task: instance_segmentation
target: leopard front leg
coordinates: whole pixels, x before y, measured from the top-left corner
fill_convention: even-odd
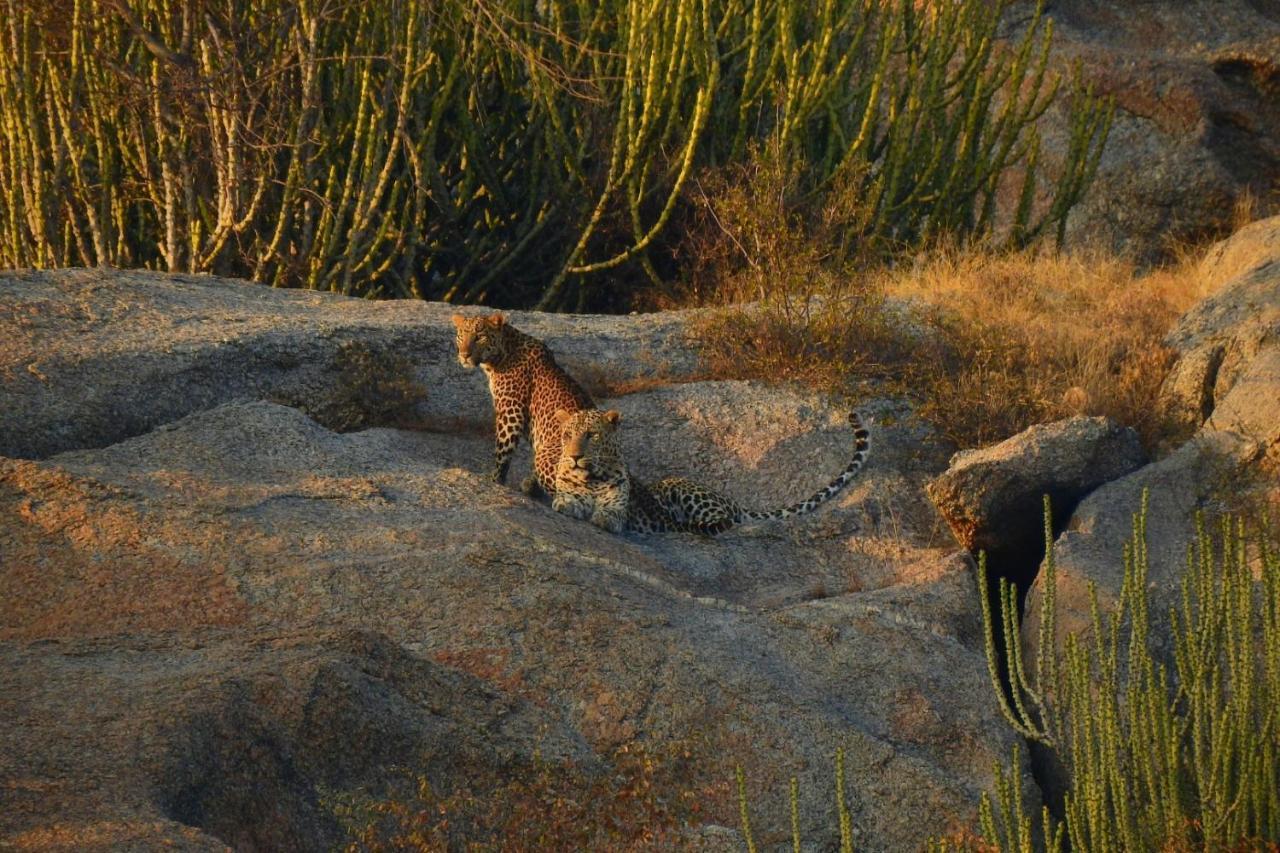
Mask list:
[[[618,483],[612,483],[596,492],[595,508],[590,517],[591,524],[615,534],[621,533],[626,529],[629,509],[629,481],[624,480]]]
[[[552,500],[552,506],[553,510],[579,520],[586,520],[592,517],[594,503],[588,495],[564,489],[558,488]]]
[[[502,401],[495,400],[495,464],[491,476],[494,482],[501,484],[505,482],[511,459],[518,446],[521,434],[525,431],[526,421],[524,412],[516,405],[502,405]]]

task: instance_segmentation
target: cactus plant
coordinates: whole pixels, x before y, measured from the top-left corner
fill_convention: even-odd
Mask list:
[[[603,303],[618,272],[657,279],[650,253],[666,241],[691,176],[700,168],[742,161],[753,144],[770,138],[804,171],[810,192],[856,192],[870,210],[847,239],[890,249],[946,235],[984,234],[991,229],[1001,179],[1020,170],[1026,177],[1009,238],[1020,243],[1063,230],[1066,214],[1088,186],[1107,132],[1111,108],[1076,81],[1070,147],[1053,192],[1034,206],[1040,162],[1034,125],[1062,88],[1047,68],[1051,32],[1038,7],[1019,37],[997,39],[997,25],[1011,0],[919,4],[909,0],[683,0],[449,0],[348,4],[309,0],[0,0],[0,267],[117,265],[247,276],[266,283],[366,295],[570,307]]]

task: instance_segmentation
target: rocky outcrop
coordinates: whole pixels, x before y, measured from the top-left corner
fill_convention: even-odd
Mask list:
[[[1116,99],[1115,121],[1093,187],[1070,216],[1067,235],[1074,244],[1100,244],[1150,260],[1166,257],[1176,246],[1224,234],[1234,225],[1237,205],[1252,197],[1266,210],[1280,176],[1280,6],[1246,0],[1169,0],[1160,4],[1136,0],[1102,3],[1091,0],[1062,0],[1045,5],[1055,27],[1055,66],[1067,77],[1079,62],[1083,80],[1097,91]],[[1050,161],[1066,152],[1070,136],[1066,98],[1044,117],[1041,127]],[[1025,20],[1032,3],[1014,5],[1010,24]]]
[[[0,408],[0,456],[40,458],[68,449],[104,446],[224,402],[266,398],[293,405],[332,427],[389,425],[482,428],[490,422],[486,388],[457,367],[450,315],[463,308],[419,301],[381,302],[344,298],[320,292],[272,290],[250,283],[217,278],[103,270],[4,273],[0,315],[0,379],[5,391],[5,405]],[[694,378],[703,370],[686,328],[691,312],[669,312],[631,317],[592,317],[512,312],[512,322],[550,344],[562,365],[597,393]],[[369,382],[398,379],[428,390],[422,399],[384,401],[383,411],[369,413],[364,391]]]
[[[928,432],[897,399],[862,401],[872,431],[872,460],[857,480],[821,511],[783,524],[745,526],[718,538],[611,536],[490,481],[489,403],[482,376],[455,361],[448,306],[351,300],[212,279],[99,270],[0,276],[0,715],[7,727],[0,745],[0,845],[21,850],[327,848],[343,838],[332,798],[361,791],[376,797],[417,772],[445,791],[459,780],[498,785],[549,759],[605,776],[620,745],[689,756],[682,779],[702,806],[687,833],[692,845],[717,850],[735,842],[734,765],[745,767],[758,841],[787,841],[787,778],[799,777],[801,829],[816,847],[834,846],[832,762],[843,748],[858,848],[904,850],[971,824],[978,797],[1014,742],[991,697],[970,560],[938,542],[942,524],[924,489],[947,464]],[[1197,509],[1216,509],[1276,446],[1277,223],[1256,224],[1214,250],[1203,269],[1208,289],[1229,278],[1169,336],[1179,358],[1165,396],[1200,431],[1192,442],[1141,468],[1132,434],[1084,417],[1038,428],[996,447],[960,455],[930,490],[967,548],[1007,548],[1016,529],[1039,540],[1040,493],[1077,505],[1056,541],[1060,631],[1086,628],[1090,581],[1105,605],[1119,593],[1121,547],[1146,489],[1153,612],[1171,600]],[[605,405],[622,410],[626,451],[639,477],[695,474],[749,505],[766,509],[806,496],[844,466],[853,445],[843,411],[819,395],[756,383],[707,380],[693,340],[697,313],[624,318],[513,316],[514,323],[544,338]],[[1029,589],[1024,643],[1036,640],[1042,589]]]
[[[1251,224],[1212,249],[1200,267],[1200,276],[1211,295],[1185,315],[1165,340],[1179,356],[1162,389],[1161,397],[1172,418],[1192,427],[1203,425],[1212,430],[1230,430],[1257,442],[1271,457],[1280,458],[1280,216]]]
[[[873,423],[873,462],[824,510],[788,523],[741,528],[719,538],[611,536],[487,480],[491,448],[483,377],[456,365],[446,306],[370,303],[217,281],[95,271],[12,276],[0,283],[0,442],[9,457],[0,460],[0,716],[7,724],[0,746],[0,844],[28,850],[323,848],[342,838],[327,796],[363,790],[378,794],[407,768],[446,788],[460,777],[496,781],[527,770],[534,755],[606,769],[612,749],[625,744],[688,750],[707,844],[738,823],[732,768],[744,766],[758,839],[783,841],[789,825],[786,779],[799,776],[805,838],[820,847],[834,844],[832,764],[843,746],[858,848],[897,851],[965,826],[1013,740],[991,698],[969,561],[932,544],[938,524],[922,486],[943,464],[907,411],[892,401],[866,401],[862,411]],[[571,370],[590,363],[623,394],[606,401],[623,411],[626,446],[641,476],[694,473],[756,507],[803,497],[843,467],[853,443],[842,413],[821,397],[752,383],[689,381],[700,370],[681,318],[516,318],[512,321],[547,339]],[[413,423],[335,432],[307,415],[341,410],[342,345],[361,345],[359,365],[404,355],[405,407],[385,409]]]
[[[1186,567],[1186,546],[1195,540],[1197,512],[1212,514],[1229,509],[1228,499],[1238,497],[1246,463],[1251,456],[1252,444],[1229,432],[1206,431],[1166,457],[1116,481],[1100,487],[1081,502],[1054,544],[1056,582],[1056,640],[1061,643],[1069,632],[1086,637],[1091,625],[1090,583],[1096,588],[1103,613],[1119,599],[1124,574],[1123,550],[1132,539],[1134,517],[1142,510],[1144,492],[1147,496],[1146,537],[1149,557],[1148,594],[1153,621],[1153,646],[1167,656],[1171,650],[1164,617],[1170,606],[1180,601],[1180,581]],[[1028,593],[1022,640],[1030,660],[1038,649],[1045,577],[1040,573]]]
[[[985,551],[1002,574],[1021,582],[1029,582],[1044,551],[1042,498],[1048,494],[1057,517],[1066,518],[1082,497],[1100,485],[1137,470],[1147,459],[1135,431],[1104,418],[1079,416],[1034,427],[990,447],[956,453],[948,469],[927,486],[928,494],[962,546],[974,553]]]
[[[1133,515],[1140,510],[1143,492],[1148,493],[1147,532],[1151,610],[1159,624],[1170,605],[1180,600],[1179,581],[1185,566],[1186,548],[1195,538],[1197,512],[1215,513],[1272,501],[1280,495],[1275,486],[1275,464],[1280,458],[1280,217],[1253,223],[1211,250],[1200,268],[1204,288],[1212,293],[1183,317],[1165,341],[1179,355],[1161,392],[1170,414],[1197,432],[1194,438],[1159,461],[1098,489],[1081,503],[1055,544],[1059,641],[1070,631],[1085,632],[1090,622],[1089,583],[1095,584],[1103,607],[1118,599],[1123,577],[1122,550],[1131,537]],[[1023,641],[1033,653],[1037,642],[1044,581],[1039,577],[1028,595]],[[1156,646],[1167,655],[1170,637],[1158,625],[1153,636]]]

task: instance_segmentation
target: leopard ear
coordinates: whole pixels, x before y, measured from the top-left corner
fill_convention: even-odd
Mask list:
[[[500,313],[496,313],[486,318],[486,321],[489,325],[495,328],[500,328],[506,324],[506,317]]]
[[[453,314],[451,318],[452,323],[455,327],[460,328],[466,323],[466,319],[463,315],[459,314]]]
[[[558,426],[562,426],[571,418],[571,413],[563,409],[555,411],[554,418]]]
[[[604,413],[604,418],[610,423],[615,425],[620,421],[621,415],[617,410],[609,410]]]

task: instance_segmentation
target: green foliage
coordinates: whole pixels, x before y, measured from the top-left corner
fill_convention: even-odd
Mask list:
[[[572,307],[618,300],[601,282],[657,280],[662,246],[695,170],[742,162],[755,142],[771,139],[801,172],[806,193],[840,192],[860,200],[860,214],[845,224],[844,243],[891,249],[945,235],[981,234],[991,229],[1001,182],[1023,180],[1010,239],[1021,244],[1061,228],[1094,173],[1110,120],[1110,106],[1076,84],[1070,102],[1072,121],[1068,157],[1051,192],[1036,187],[1040,145],[1033,124],[1058,96],[1059,84],[1046,70],[1051,31],[1037,9],[1020,37],[998,40],[996,26],[1011,0],[920,3],[909,0],[636,0],[390,0],[380,4],[323,0],[0,0],[0,266],[117,265],[244,275],[269,283],[359,294]]]
[[[1217,546],[1202,524],[1188,558],[1179,604],[1168,612],[1172,666],[1152,651],[1147,577],[1146,496],[1135,519],[1132,538],[1123,552],[1124,579],[1115,609],[1104,619],[1091,587],[1092,625],[1087,639],[1069,634],[1060,654],[1055,647],[1055,573],[1046,499],[1046,556],[1039,648],[1032,679],[1024,666],[1017,630],[1014,589],[1001,580],[999,626],[1003,650],[995,645],[991,607],[982,593],[992,679],[1005,716],[1019,732],[1051,749],[1063,763],[1070,781],[1061,825],[1044,814],[1039,830],[1049,836],[1049,849],[1061,850],[1064,836],[1072,851],[1257,849],[1280,841],[1280,557],[1262,536],[1247,538],[1241,523],[1223,519]],[[1033,850],[1031,824],[1020,797],[1008,794],[1018,786],[1000,773],[998,810],[984,797],[981,820],[985,844],[1000,850]],[[1006,656],[1010,687],[1001,685],[999,652]],[[986,586],[985,560],[980,561],[981,586]]]

